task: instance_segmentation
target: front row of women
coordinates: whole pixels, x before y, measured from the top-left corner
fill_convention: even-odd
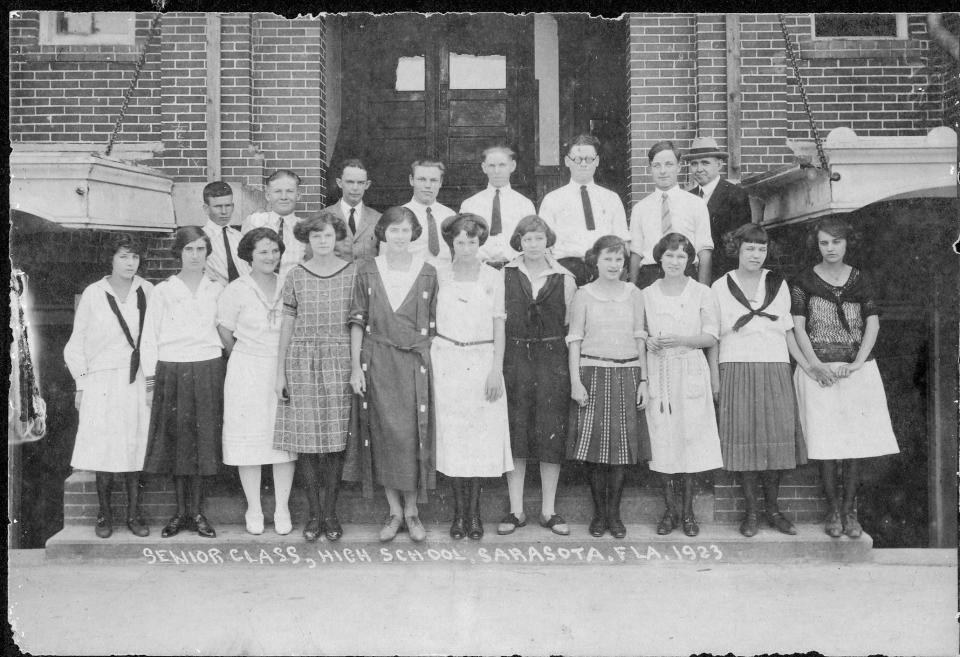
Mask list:
[[[719,468],[741,473],[746,512],[739,531],[753,537],[760,524],[760,490],[767,523],[785,533],[797,532],[778,507],[779,475],[810,458],[820,459],[828,507],[825,529],[830,536],[860,536],[855,510],[859,459],[898,451],[872,351],[878,331],[876,306],[860,272],[843,263],[851,228],[838,220],[823,220],[813,232],[822,260],[791,286],[764,268],[768,239],[762,227],[746,224],[733,235],[740,266],[708,288],[683,274],[696,253],[686,237],[671,232],[653,250],[664,276],[642,291],[620,279],[629,252],[619,238],[605,235],[586,254],[598,277],[577,291],[572,276],[548,254],[556,236],[543,220],[533,215],[519,222],[510,245],[523,254],[499,272],[478,260],[488,227],[477,215],[455,215],[441,225],[453,261],[434,267],[411,255],[407,247],[422,231],[410,209],[387,209],[376,227],[381,255],[353,264],[336,257],[333,247],[347,233],[341,219],[324,212],[297,223],[295,236],[311,246],[311,258],[292,269],[281,286],[275,271],[284,247],[274,231],[260,227],[244,235],[238,253],[253,269],[224,289],[203,276],[210,241],[197,227],[178,228],[172,249],[183,268],[155,288],[137,276],[140,248],[128,235],[119,237],[112,250],[112,273],[84,290],[64,357],[77,383],[80,420],[72,466],[95,471],[100,508],[95,530],[102,538],[111,534],[110,473],[124,472],[128,491],[127,526],[137,536],[149,535],[138,509],[138,471],[173,475],[178,509],[161,532],[167,537],[186,529],[211,538],[216,532],[202,513],[203,477],[216,473],[221,463],[236,465],[247,501],[246,531],[262,534],[261,465],[272,464],[275,496],[274,530],[281,535],[293,530],[288,504],[297,460],[308,498],[305,540],[337,540],[344,534],[335,509],[348,443],[368,458],[390,508],[379,539],[389,541],[405,528],[416,542],[427,537],[417,509],[440,471],[452,481],[454,509],[451,537],[481,538],[480,479],[506,474],[511,508],[496,529],[506,535],[527,524],[522,490],[527,460],[538,461],[543,491],[538,524],[564,536],[570,529],[553,506],[563,458],[586,462],[594,506],[590,535],[626,536],[619,507],[628,466],[645,459],[662,480],[665,508],[656,533],[699,533],[693,510],[694,474]],[[837,460],[843,460],[843,495],[836,493]],[[799,364],[791,378],[790,356]]]

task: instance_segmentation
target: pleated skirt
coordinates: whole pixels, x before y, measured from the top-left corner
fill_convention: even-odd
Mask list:
[[[898,453],[899,449],[892,427],[881,377],[875,360],[869,360],[860,369],[830,386],[822,387],[798,368],[794,375],[802,425],[808,449],[808,458],[823,460],[862,458]],[[830,368],[841,363],[826,363]]]
[[[732,471],[788,470],[807,462],[807,455],[789,363],[755,363],[733,362],[720,364],[720,384],[719,431],[724,470]]]
[[[567,459],[613,465],[629,465],[638,463],[642,457],[649,460],[650,452],[646,424],[642,419],[636,405],[637,386],[641,377],[639,367],[616,367],[584,366],[580,369],[581,380],[588,393],[588,403],[582,407],[573,403],[570,413],[570,437],[567,450]]]
[[[157,367],[146,456],[143,470],[148,473],[182,475],[212,475],[218,473],[221,462],[221,441],[223,410],[223,388],[225,371],[224,360],[220,357],[206,361],[192,362],[159,362]]]

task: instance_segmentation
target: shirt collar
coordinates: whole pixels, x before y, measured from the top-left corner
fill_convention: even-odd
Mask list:
[[[341,211],[342,211],[344,218],[348,218],[351,209],[355,209],[355,217],[359,218],[362,213],[363,205],[362,199],[356,206],[351,206],[342,199],[339,203]]]
[[[576,182],[571,179],[567,185],[579,191],[580,186],[586,186],[590,191],[598,186],[595,181],[588,182],[582,185]]]
[[[407,205],[416,211],[419,210],[425,213],[428,208],[433,209],[437,203],[435,202],[431,205],[425,205],[420,202],[413,197]]]
[[[547,254],[545,259],[549,267],[538,275],[545,276],[557,273],[574,277],[572,273],[557,262],[551,255]],[[519,269],[529,276],[529,272],[524,264],[523,255],[521,254],[503,266]]]
[[[705,185],[700,186],[703,191],[703,195],[706,197],[711,195],[718,185],[720,180],[720,176],[717,176],[715,179]]]
[[[654,193],[655,196],[659,196],[665,194],[669,196],[673,196],[678,193],[681,189],[678,183],[674,185],[674,186],[666,190],[662,190],[657,188]]]
[[[501,193],[505,193],[510,192],[512,188],[509,182],[505,185],[501,187],[496,187],[491,183],[488,182],[488,185],[486,189],[489,193],[494,194],[497,189],[501,190]]]

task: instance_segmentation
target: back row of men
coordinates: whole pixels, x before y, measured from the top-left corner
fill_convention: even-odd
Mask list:
[[[575,275],[578,286],[589,282],[590,274],[582,259],[598,237],[612,233],[629,242],[631,251],[629,278],[641,288],[656,280],[660,272],[651,251],[663,235],[674,231],[685,235],[695,247],[697,257],[688,273],[707,285],[737,264],[726,255],[721,237],[751,219],[750,206],[745,190],[719,177],[726,155],[711,138],[696,138],[685,155],[670,141],[657,142],[648,152],[650,171],[656,190],[633,206],[629,223],[619,195],[593,181],[600,159],[600,141],[586,133],[573,139],[565,149],[564,163],[571,173],[569,183],[546,194],[537,213],[533,203],[511,187],[510,179],[517,166],[515,152],[506,146],[493,146],[484,150],[481,168],[488,180],[488,187],[463,201],[459,211],[481,215],[490,225],[490,236],[481,249],[481,258],[497,268],[518,255],[508,244],[516,224],[525,216],[538,214],[552,227],[557,237],[552,256]],[[241,233],[264,225],[277,231],[285,247],[279,272],[281,276],[303,259],[305,245],[293,238],[293,227],[300,219],[295,213],[300,191],[300,177],[290,170],[277,170],[267,179],[265,195],[270,210],[251,214],[240,227],[230,224],[235,210],[231,187],[222,181],[208,184],[202,193],[208,220],[204,227],[214,247],[207,262],[208,276],[225,284],[248,272],[250,266],[236,255]],[[337,246],[338,256],[350,260],[378,254],[378,246],[373,230],[381,214],[362,201],[371,183],[363,162],[352,158],[343,163],[336,182],[342,193],[340,201],[324,209],[344,220],[350,232]],[[412,199],[404,205],[414,212],[423,227],[422,235],[410,244],[411,252],[429,262],[452,258],[440,237],[440,222],[457,211],[436,201],[443,183],[444,163],[432,160],[416,160],[411,166]],[[685,191],[677,184],[682,161],[687,161],[696,184]]]

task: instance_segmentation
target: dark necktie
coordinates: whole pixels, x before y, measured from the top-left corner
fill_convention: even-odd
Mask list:
[[[738,331],[755,317],[763,317],[775,322],[779,316],[764,311],[774,300],[779,289],[782,279],[772,273],[768,273],[765,282],[765,297],[760,309],[753,309],[742,290],[738,286],[728,273],[727,278],[727,285],[731,296],[749,311],[736,320],[733,327],[733,331]]]
[[[697,190],[697,194],[700,198],[704,198],[704,191],[702,187],[698,185]]]
[[[490,236],[501,234],[502,230],[502,223],[500,201],[500,190],[496,188],[492,207]]]
[[[223,226],[222,233],[226,257],[228,281],[231,282],[238,278],[239,274],[233,259],[231,247],[228,236],[229,226]]]
[[[142,287],[138,287],[136,291],[138,312],[139,316],[139,325],[138,336],[135,343],[115,299],[110,293],[106,293],[108,304],[111,310],[118,319],[122,331],[128,343],[133,350],[130,360],[129,375],[129,383],[134,383],[140,364],[140,347],[144,324],[146,307],[146,298]]]
[[[428,207],[426,210],[428,229],[428,250],[433,256],[437,256],[440,250],[439,243],[439,239],[437,227],[433,217],[432,210]]]
[[[585,221],[587,230],[591,231],[595,229],[595,223],[592,208],[586,185],[580,187]]]
[[[279,249],[281,253],[281,259],[279,259],[275,268],[275,273],[279,273],[280,268],[282,260],[282,254],[284,250],[284,217],[279,215],[279,220],[277,232],[278,233]]]
[[[355,208],[351,208],[349,213],[348,224],[352,235],[356,234]]]

